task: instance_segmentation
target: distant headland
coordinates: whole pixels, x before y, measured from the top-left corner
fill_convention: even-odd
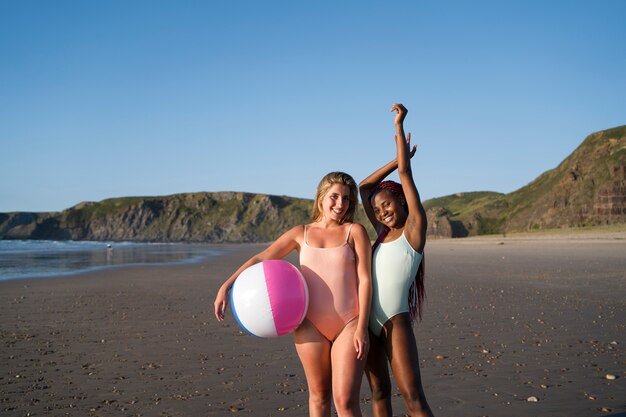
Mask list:
[[[238,192],[199,192],[157,197],[132,197],[107,199],[99,202],[84,202],[63,211],[38,213],[26,212],[0,213],[0,239],[92,240],[99,241],[182,242],[238,243],[271,241],[289,228],[310,221],[312,200],[289,197]],[[461,237],[566,228],[580,228],[602,225],[626,224],[626,125],[590,134],[578,148],[555,168],[545,172],[527,185],[509,194],[490,192],[465,192],[424,201],[429,221],[428,234],[433,237]],[[373,231],[360,206],[356,220],[367,226],[372,238]]]

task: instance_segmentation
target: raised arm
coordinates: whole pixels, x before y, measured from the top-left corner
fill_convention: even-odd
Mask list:
[[[377,220],[372,206],[370,201],[370,197],[375,187],[389,175],[398,168],[398,159],[395,158],[372,173],[359,184],[359,190],[363,206],[367,216],[376,229],[378,234],[381,231],[378,229],[383,227]],[[410,147],[410,139],[411,135],[409,132],[406,142],[406,147],[410,149],[409,158],[412,158],[416,151],[416,146]]]
[[[405,226],[405,234],[412,247],[422,253],[426,240],[427,217],[412,175],[409,147],[405,138],[403,123],[408,111],[402,104],[393,104],[391,111],[397,112],[395,119],[396,134],[395,139],[396,142],[398,173],[409,210],[409,214]]]
[[[219,289],[214,302],[214,313],[219,322],[224,319],[224,315],[228,302],[228,294],[236,278],[247,268],[255,264],[265,260],[276,259],[281,259],[285,257],[294,250],[298,250],[300,238],[303,234],[303,226],[300,225],[293,228],[285,233],[281,236],[267,248],[263,251],[251,258],[243,264],[225,281]]]

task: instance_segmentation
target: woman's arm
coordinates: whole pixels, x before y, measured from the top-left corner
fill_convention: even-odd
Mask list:
[[[247,268],[255,264],[265,260],[276,259],[281,259],[285,257],[294,250],[298,250],[300,238],[303,234],[304,227],[301,225],[293,228],[285,233],[281,236],[267,248],[263,251],[251,258],[243,264],[224,282],[218,291],[214,303],[214,313],[219,322],[224,319],[224,315],[228,302],[228,293],[237,277]]]
[[[395,119],[396,134],[395,138],[396,142],[398,168],[398,173],[409,210],[408,217],[404,228],[406,237],[413,248],[422,253],[426,240],[427,218],[416,186],[412,174],[408,145],[405,137],[403,123],[408,111],[402,104],[393,104],[391,111],[397,112]]]
[[[354,248],[356,260],[356,265],[358,281],[358,291],[359,313],[357,325],[357,329],[354,336],[354,346],[357,353],[357,359],[365,359],[369,348],[369,342],[368,327],[371,304],[372,289],[371,288],[371,248],[369,238],[365,229],[361,224],[355,224],[352,228],[352,234],[354,242]]]
[[[390,174],[398,168],[398,159],[395,158],[372,173],[359,184],[359,189],[362,203],[366,214],[371,223],[373,224],[379,234],[379,229],[383,227],[377,220],[372,206],[370,201],[370,197],[376,186]],[[411,149],[409,154],[409,158],[412,158],[416,151],[416,146],[410,147],[410,132],[406,141],[407,143],[407,147]]]

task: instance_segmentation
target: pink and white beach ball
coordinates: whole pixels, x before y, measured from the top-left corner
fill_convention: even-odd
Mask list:
[[[300,271],[292,264],[283,260],[266,260],[251,266],[243,271],[234,282],[231,292],[231,306],[235,319],[242,328],[252,335],[265,338],[277,337],[290,333],[301,324],[307,312],[309,297],[306,282]]]

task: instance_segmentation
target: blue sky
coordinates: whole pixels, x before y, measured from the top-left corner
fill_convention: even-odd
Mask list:
[[[558,164],[592,132],[626,124],[626,3],[620,0],[544,1],[329,1],[4,1],[0,3],[0,211],[59,211],[80,202],[125,196],[151,196],[200,191],[241,191],[312,198],[319,179],[330,170],[344,170],[359,180],[394,157],[392,102],[403,102],[409,110],[406,125],[419,149],[413,160],[414,177],[424,199],[467,191],[512,192]]]

